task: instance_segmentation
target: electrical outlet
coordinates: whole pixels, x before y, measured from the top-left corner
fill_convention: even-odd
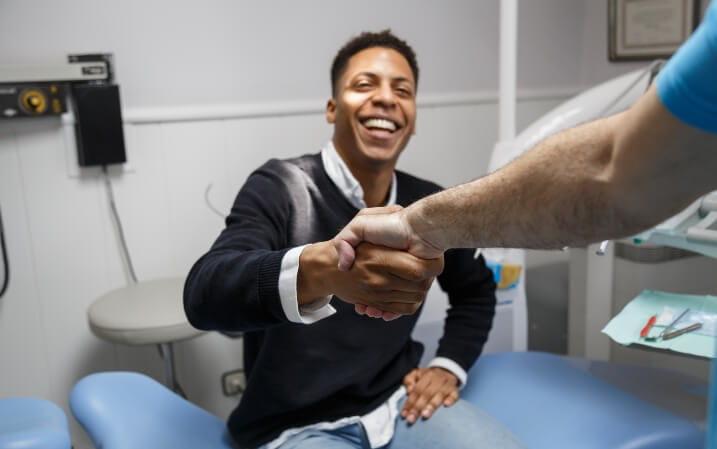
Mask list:
[[[226,396],[232,396],[240,394],[245,390],[246,386],[246,376],[244,370],[240,369],[232,371],[226,372],[222,375],[222,385],[223,391]]]

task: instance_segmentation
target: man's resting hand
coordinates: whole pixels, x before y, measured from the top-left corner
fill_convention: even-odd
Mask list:
[[[417,368],[408,373],[403,380],[408,396],[401,411],[401,417],[405,419],[412,425],[420,416],[428,420],[440,406],[450,407],[459,399],[458,380],[454,374],[440,367],[431,367],[429,368]]]

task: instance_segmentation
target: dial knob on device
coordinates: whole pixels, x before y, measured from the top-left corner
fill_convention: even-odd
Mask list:
[[[25,89],[20,96],[20,107],[27,113],[31,115],[41,115],[46,111],[48,104],[46,95],[41,91],[37,89]]]

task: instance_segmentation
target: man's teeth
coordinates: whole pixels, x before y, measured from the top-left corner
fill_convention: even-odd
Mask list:
[[[387,130],[392,132],[396,130],[396,126],[395,123],[389,120],[376,118],[372,118],[364,121],[364,126],[368,128],[378,128]]]

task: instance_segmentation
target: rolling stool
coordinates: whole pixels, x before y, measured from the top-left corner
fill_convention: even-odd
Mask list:
[[[49,401],[41,399],[21,397],[22,398],[6,398],[0,399],[0,449],[71,449],[71,444],[66,416],[60,407]]]
[[[704,412],[706,400],[699,395],[706,385],[697,379],[670,371],[599,362],[538,352],[509,352],[483,355],[470,370],[468,381],[461,393],[461,397],[477,406],[508,427],[519,440],[530,449],[578,448],[585,449],[704,449],[705,434],[693,420],[670,411],[671,405],[679,401],[694,413],[696,408]],[[670,404],[660,397],[660,393],[675,402]]]
[[[224,421],[184,399],[148,376],[131,372],[103,372],[86,376],[75,385],[70,396],[70,407],[74,416],[83,427],[97,448],[108,449],[138,449],[142,448],[167,449],[235,449],[227,432]]]
[[[143,281],[113,290],[98,298],[88,309],[88,319],[90,327],[95,335],[108,341],[130,345],[157,344],[164,362],[165,383],[168,387],[184,395],[176,379],[173,350],[173,343],[199,336],[205,332],[191,326],[185,315],[182,301],[184,278],[169,278],[149,281]]]

